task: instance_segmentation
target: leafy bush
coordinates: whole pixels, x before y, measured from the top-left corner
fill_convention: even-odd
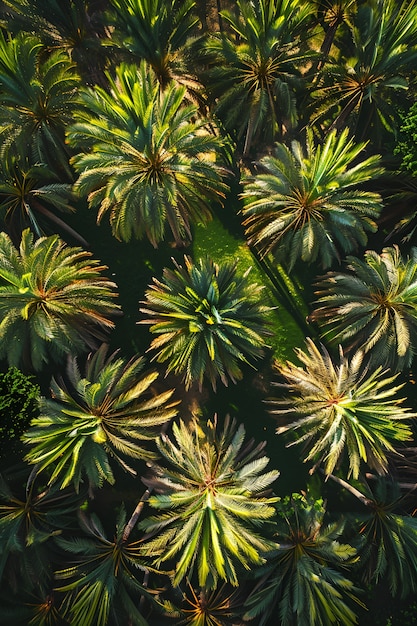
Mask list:
[[[32,381],[33,377],[24,375],[20,370],[14,367],[10,367],[6,372],[0,374],[0,458],[5,455],[6,451],[11,452],[17,448],[19,438],[28,427],[32,419],[37,416],[39,412],[38,405],[38,399],[40,391],[39,387]]]

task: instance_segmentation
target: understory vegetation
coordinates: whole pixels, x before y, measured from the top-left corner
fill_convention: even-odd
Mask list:
[[[417,395],[416,391],[417,315],[417,74],[417,0],[1,0],[0,15],[0,616],[9,626],[333,626],[413,626],[417,590]]]

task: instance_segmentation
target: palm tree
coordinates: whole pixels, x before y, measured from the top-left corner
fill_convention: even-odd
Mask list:
[[[316,92],[315,112],[312,117],[312,123],[323,122],[329,130],[345,128],[348,123],[360,139],[368,137],[371,132],[377,144],[382,144],[385,130],[395,134],[399,126],[400,118],[398,111],[398,91],[408,90],[409,80],[417,59],[417,4],[415,0],[398,3],[394,0],[387,0],[383,2],[365,3],[355,12],[351,27],[351,36],[353,40],[353,49],[345,45],[340,58],[327,66],[323,74],[322,82]]]
[[[322,324],[326,329],[324,335],[334,342],[340,342],[350,351],[359,348],[368,356],[373,364],[388,366],[395,372],[411,365],[417,343],[417,249],[412,249],[410,256],[404,261],[398,247],[385,248],[380,255],[373,251],[366,251],[363,261],[355,257],[347,257],[349,273],[330,272],[319,281],[317,307],[311,317]]]
[[[143,442],[154,440],[158,433],[157,427],[168,422],[177,412],[176,403],[170,401],[173,392],[156,393],[152,386],[158,376],[157,372],[143,371],[145,361],[140,357],[136,357],[127,362],[113,354],[106,358],[107,346],[103,345],[94,355],[89,355],[83,377],[80,372],[76,358],[70,359],[67,371],[68,384],[62,379],[52,379],[51,387],[52,399],[41,399],[40,415],[32,421],[32,427],[24,434],[24,441],[32,447],[26,457],[38,472],[49,469],[50,473],[49,483],[58,483],[62,489],[72,483],[78,491],[85,473],[91,486],[100,486],[104,480],[114,484],[114,477],[109,458],[116,460],[127,471],[136,475],[135,471],[124,459],[154,459],[152,452],[143,447]]]
[[[152,596],[138,580],[139,573],[148,571],[143,545],[140,540],[133,540],[125,533],[126,525],[126,514],[123,506],[118,516],[115,531],[109,537],[97,516],[93,514],[89,519],[84,513],[80,514],[81,528],[87,536],[71,539],[57,538],[56,543],[67,553],[74,555],[72,564],[56,572],[57,578],[68,582],[57,587],[58,591],[68,593],[63,603],[65,609],[64,613],[72,626],[105,626],[110,623],[120,624],[122,619],[133,626],[149,626],[142,613],[138,600],[142,596],[151,600]]]
[[[292,395],[272,400],[272,414],[282,419],[288,415],[295,420],[276,429],[278,434],[290,431],[301,431],[292,445],[305,443],[305,461],[315,461],[315,467],[323,464],[326,475],[331,474],[335,468],[340,466],[344,458],[348,456],[348,473],[357,479],[362,461],[379,474],[387,473],[387,452],[395,450],[394,444],[401,441],[409,441],[412,437],[411,427],[403,420],[414,418],[417,414],[402,406],[403,399],[396,398],[397,393],[404,385],[393,385],[397,375],[389,375],[380,368],[370,370],[363,366],[363,355],[360,351],[348,359],[340,349],[339,361],[335,362],[324,348],[320,351],[309,338],[306,351],[296,350],[297,357],[304,367],[297,366],[289,362],[276,365],[277,371],[287,381],[279,386]]]
[[[247,569],[252,565],[264,562],[263,555],[274,543],[253,532],[253,526],[259,528],[275,513],[272,504],[277,500],[264,492],[278,476],[279,472],[273,471],[262,473],[270,459],[263,455],[264,443],[254,447],[252,441],[244,445],[245,430],[242,425],[237,428],[234,420],[226,418],[223,430],[217,430],[215,423],[209,422],[205,425],[194,422],[173,426],[173,440],[164,435],[158,442],[158,450],[171,467],[152,466],[153,476],[143,482],[158,493],[149,497],[149,505],[161,512],[141,522],[140,527],[146,531],[151,538],[146,544],[148,553],[154,556],[157,567],[176,558],[173,585],[178,585],[185,576],[191,577],[193,571],[197,569],[199,585],[206,590],[216,588],[217,580],[222,579],[237,587],[239,580],[235,565],[240,564]]]
[[[331,50],[336,38],[337,32],[342,26],[346,27],[350,23],[357,4],[356,0],[315,0],[318,20],[323,27],[325,35],[322,41],[320,49],[321,57],[317,63],[313,64],[313,68],[315,73],[321,69],[328,60]]]
[[[169,227],[177,243],[187,236],[191,238],[190,223],[206,221],[211,217],[211,201],[220,201],[227,187],[222,181],[223,169],[215,163],[215,150],[221,146],[221,140],[207,131],[206,122],[196,119],[196,106],[184,104],[185,89],[171,84],[161,92],[155,73],[143,62],[140,67],[123,65],[117,67],[115,79],[109,75],[110,92],[98,88],[81,92],[82,108],[77,114],[77,122],[69,129],[68,136],[70,143],[80,148],[81,152],[72,160],[80,175],[75,188],[82,194],[88,195],[90,207],[98,207],[98,222],[108,210],[113,233],[118,238],[125,241],[146,236],[155,247],[164,239]]]
[[[41,41],[36,37],[21,33],[14,38],[6,40],[0,32],[0,135],[2,139],[2,147],[0,153],[3,159],[16,145],[18,154],[30,159],[31,164],[46,163],[51,170],[71,181],[72,174],[68,164],[69,155],[68,148],[65,144],[65,128],[71,123],[75,104],[76,89],[79,85],[79,80],[75,72],[74,65],[64,51],[56,51],[46,56]]]
[[[61,360],[64,355],[84,352],[94,347],[105,338],[106,332],[115,325],[109,318],[119,312],[120,307],[114,303],[116,285],[103,277],[100,272],[107,268],[91,258],[91,253],[67,246],[57,236],[43,237],[35,241],[29,230],[22,232],[22,238],[19,249],[15,249],[7,233],[0,232],[0,358],[6,358],[9,364],[26,369],[40,370],[49,359]]]
[[[24,31],[28,33],[36,32],[48,50],[54,51],[58,50],[67,53],[76,66],[86,82],[90,84],[100,81],[105,62],[104,48],[101,43],[105,36],[106,26],[103,13],[108,0],[30,0],[30,3],[25,0],[4,0],[3,4],[10,10],[5,11],[4,20],[6,30],[16,35]]]
[[[189,582],[187,593],[183,593],[183,604],[181,608],[178,612],[178,616],[182,618],[180,623],[190,626],[241,626],[243,623],[241,618],[243,611],[241,590],[232,588],[228,585],[224,584],[214,590],[194,589]],[[168,607],[171,611],[172,616],[172,608]]]
[[[324,268],[340,258],[340,252],[349,253],[367,242],[367,231],[373,232],[378,228],[375,221],[383,207],[379,194],[361,190],[361,185],[382,171],[378,164],[379,156],[372,156],[358,163],[358,158],[366,144],[354,144],[353,140],[348,138],[348,131],[338,134],[330,133],[322,145],[314,145],[312,133],[308,133],[306,154],[298,142],[293,142],[291,151],[284,145],[277,143],[274,156],[265,156],[258,163],[259,173],[244,180],[245,189],[242,196],[245,201],[243,212],[243,222],[250,245],[256,246],[264,256],[272,251],[281,261],[292,268],[298,259],[311,263],[319,260]]]
[[[186,85],[189,81],[191,86],[197,87],[197,79],[189,76],[184,62],[187,57],[187,48],[194,35],[197,31],[198,19],[193,13],[196,4],[195,0],[111,0],[114,16],[114,33],[111,39],[112,44],[128,51],[140,60],[145,60],[152,68],[162,86],[166,87],[171,80],[175,80]]]
[[[322,500],[313,500],[297,494],[285,498],[277,505],[278,511],[276,539],[279,543],[277,549],[268,556],[267,563],[256,571],[255,575],[260,580],[246,601],[247,611],[245,615],[247,619],[259,617],[259,626],[266,624],[272,613],[279,614],[279,624],[303,626],[330,626],[336,623],[352,626],[357,623],[357,617],[350,606],[354,603],[364,606],[357,597],[358,590],[354,585],[340,570],[352,565],[357,559],[355,548],[339,541],[344,529],[343,520],[326,525],[324,519],[326,511]]]
[[[29,227],[38,238],[44,234],[43,222],[45,218],[54,224],[54,228],[58,228],[71,235],[86,247],[88,243],[75,231],[54,213],[54,208],[66,213],[75,211],[74,202],[76,198],[72,192],[70,183],[62,183],[57,175],[44,163],[33,165],[26,159],[17,156],[10,150],[0,162],[0,214],[4,225],[3,229],[9,233],[14,243],[19,244],[22,230]]]
[[[311,10],[306,4],[293,0],[261,0],[255,3],[244,0],[236,0],[237,11],[235,15],[227,11],[220,13],[236,38],[223,35],[209,39],[205,47],[211,64],[207,77],[208,89],[216,103],[214,109],[229,131],[236,132],[238,139],[244,138],[243,155],[248,156],[253,141],[262,137],[270,143],[287,128],[293,127],[297,119],[295,86],[300,75],[296,65],[307,59],[302,47]]]
[[[417,589],[417,520],[407,512],[407,504],[414,509],[413,497],[401,496],[398,484],[392,481],[391,477],[378,478],[373,485],[362,479],[361,483],[355,486],[336,476],[331,475],[330,478],[340,485],[359,500],[364,507],[357,513],[351,515],[352,531],[358,547],[359,558],[358,569],[363,581],[367,585],[372,584],[387,583],[392,596],[403,598],[415,596]]]
[[[51,540],[71,523],[74,512],[79,508],[81,500],[80,495],[71,490],[58,492],[56,488],[45,487],[43,482],[37,481],[34,472],[28,473],[28,466],[19,466],[18,471],[9,472],[9,476],[0,478],[0,577],[3,589],[7,588],[9,594],[19,594],[23,588],[32,593],[38,593],[49,583],[52,572],[53,551],[51,551]]]
[[[202,388],[204,379],[208,379],[214,389],[218,378],[226,385],[229,379],[234,382],[242,377],[240,363],[248,363],[262,355],[262,349],[265,345],[264,337],[267,333],[265,315],[270,308],[261,303],[260,295],[263,288],[255,284],[248,284],[248,271],[239,277],[237,273],[237,262],[225,262],[219,265],[208,259],[201,259],[194,264],[189,257],[184,257],[184,267],[174,261],[175,270],[165,268],[161,282],[154,278],[154,283],[146,292],[145,308],[139,309],[150,317],[138,323],[151,324],[150,331],[156,335],[149,349],[156,351],[155,358],[161,363],[167,362],[167,371],[182,375],[187,389],[195,382]]]

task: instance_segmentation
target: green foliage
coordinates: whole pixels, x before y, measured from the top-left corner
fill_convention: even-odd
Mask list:
[[[31,427],[24,437],[24,441],[32,446],[26,458],[31,463],[35,464],[37,473],[47,469],[51,472],[49,483],[57,482],[62,489],[72,482],[78,491],[84,473],[92,486],[100,486],[104,480],[114,484],[114,478],[109,459],[114,459],[126,470],[136,474],[124,459],[151,459],[154,455],[140,444],[154,439],[158,432],[157,427],[167,422],[177,414],[176,403],[170,402],[172,391],[157,394],[151,387],[158,376],[156,372],[143,372],[144,362],[140,356],[127,362],[114,354],[107,358],[104,344],[87,362],[84,377],[80,372],[76,359],[70,359],[67,371],[68,382],[53,379],[51,385],[52,399],[41,399],[40,416],[33,420]]]
[[[417,519],[404,513],[404,500],[401,496],[399,486],[387,479],[379,479],[372,489],[365,484],[364,494],[367,499],[367,506],[365,512],[355,515],[355,529],[360,535],[358,543],[360,558],[360,566],[359,570],[365,583],[373,583],[377,584],[382,581],[388,583],[391,594],[398,598],[414,597],[417,590]]]
[[[195,0],[110,0],[115,16],[114,24],[115,31],[111,41],[112,46],[116,43],[123,49],[127,49],[141,60],[146,60],[152,68],[161,84],[166,85],[173,77],[181,82],[184,77],[184,68],[181,63],[181,54],[188,43],[198,23],[198,19],[193,14],[193,10],[196,4]]]
[[[261,356],[266,333],[264,315],[270,309],[261,303],[261,287],[255,284],[248,284],[248,271],[240,276],[237,271],[237,262],[225,262],[218,265],[207,258],[193,263],[189,257],[184,257],[184,267],[175,263],[175,270],[165,268],[162,281],[154,279],[154,283],[146,292],[145,308],[139,309],[150,317],[140,322],[152,325],[150,330],[157,335],[151,344],[151,349],[156,351],[156,357],[159,362],[168,362],[167,371],[183,375],[187,389],[196,381],[201,388],[206,377],[215,389],[218,377],[226,386],[229,379],[234,382],[242,377],[240,362],[248,363]]]
[[[58,492],[56,488],[45,488],[44,483],[35,480],[34,474],[29,474],[29,468],[24,467],[24,477],[19,474],[9,477],[0,476],[0,578],[2,582],[2,589],[6,588],[13,593],[17,594],[20,585],[28,591],[35,592],[48,583],[48,579],[51,575],[51,562],[54,553],[51,547],[52,539],[70,525],[80,504],[80,496],[71,490]]]
[[[305,316],[307,312],[305,303],[298,292],[294,282],[298,280],[294,276],[289,277],[281,266],[278,270],[285,285],[279,294],[270,283],[264,271],[264,267],[259,267],[255,256],[242,237],[231,234],[221,223],[216,217],[205,226],[199,225],[194,229],[193,238],[193,258],[209,257],[219,264],[225,262],[237,262],[240,271],[245,272],[249,270],[252,280],[260,285],[264,285],[263,302],[271,307],[269,312],[265,310],[264,315],[265,324],[271,332],[268,342],[273,351],[274,357],[281,361],[291,357],[295,347],[300,345],[304,339],[304,333],[294,317],[294,311],[289,312],[286,307],[284,293],[291,293],[290,298],[292,303],[296,301],[296,305],[301,314]]]
[[[4,229],[8,231],[14,241],[20,241],[22,229],[30,228],[38,238],[44,234],[43,225],[43,218],[47,218],[50,222],[80,239],[79,235],[54,214],[54,209],[64,212],[73,212],[75,197],[72,193],[70,184],[60,182],[60,178],[52,172],[44,162],[31,166],[28,160],[8,152],[0,162],[0,214],[4,225]]]
[[[72,539],[56,539],[57,544],[67,552],[73,555],[73,565],[55,572],[58,580],[67,580],[68,582],[57,587],[58,591],[67,592],[67,596],[63,603],[65,609],[64,613],[72,626],[106,626],[110,623],[119,623],[122,616],[131,626],[149,626],[138,605],[138,597],[143,596],[150,598],[151,595],[138,580],[140,573],[146,572],[146,563],[142,541],[133,541],[125,536],[126,516],[124,508],[122,508],[117,520],[115,533],[108,536],[98,518],[94,515],[89,519],[84,514],[80,515],[81,526],[86,536]]]
[[[274,155],[263,157],[258,163],[259,173],[245,179],[243,221],[250,244],[257,246],[262,254],[273,252],[279,261],[291,269],[298,259],[311,263],[319,260],[323,267],[329,267],[335,259],[340,260],[340,251],[346,254],[367,243],[367,231],[375,232],[377,228],[375,220],[379,215],[382,205],[379,194],[359,189],[362,184],[383,171],[378,165],[379,157],[373,156],[358,162],[359,156],[366,144],[355,144],[346,131],[340,134],[330,133],[323,144],[314,145],[312,134],[308,134],[307,149],[305,153],[298,142],[293,141],[291,152],[285,145],[277,144]]]
[[[76,169],[80,174],[75,186],[80,193],[88,196],[89,205],[98,209],[98,222],[108,210],[113,233],[118,238],[125,241],[146,236],[155,247],[165,238],[169,228],[178,244],[187,236],[191,238],[190,227],[191,222],[207,221],[211,215],[210,202],[221,200],[227,187],[222,181],[223,169],[215,163],[215,150],[220,148],[222,142],[220,138],[209,133],[206,121],[196,117],[197,107],[185,103],[185,88],[170,83],[165,89],[161,90],[154,72],[144,62],[138,67],[131,65],[122,65],[117,68],[115,77],[108,75],[110,91],[99,88],[83,90],[80,95],[82,105],[75,124],[69,128],[68,137],[71,144],[80,148],[81,152],[73,160]]]
[[[214,112],[224,121],[226,128],[244,139],[243,154],[248,155],[252,142],[261,137],[271,144],[284,127],[293,127],[297,120],[295,96],[295,85],[300,74],[296,66],[307,57],[300,49],[300,39],[305,41],[306,26],[311,15],[308,5],[297,0],[260,0],[255,3],[244,0],[237,0],[235,14],[224,10],[221,15],[228,25],[231,34],[210,38],[205,47],[212,66],[207,76],[208,90],[216,101]]]
[[[91,253],[67,246],[56,235],[35,240],[29,230],[24,230],[18,251],[5,233],[0,233],[0,356],[7,359],[10,365],[19,366],[28,369],[40,370],[50,359],[61,360],[65,354],[84,352],[105,338],[105,332],[114,326],[108,317],[118,312],[119,308],[113,301],[116,295],[114,291],[116,285],[101,276],[101,271],[106,268],[91,258]]]
[[[192,422],[187,426],[182,422],[173,426],[173,440],[164,435],[159,441],[158,449],[170,467],[153,465],[154,476],[144,482],[158,493],[149,498],[149,504],[160,512],[140,523],[140,527],[155,537],[146,543],[148,554],[155,555],[156,566],[176,559],[173,584],[178,585],[185,576],[191,577],[193,571],[197,568],[199,585],[207,589],[215,588],[219,578],[236,586],[240,584],[235,564],[241,564],[246,570],[253,564],[264,563],[264,553],[274,544],[253,531],[253,526],[259,528],[275,514],[272,505],[277,499],[266,495],[265,491],[280,473],[275,470],[263,473],[269,459],[263,455],[264,443],[254,447],[253,442],[244,444],[245,430],[241,424],[237,429],[235,421],[227,418],[221,431],[211,421],[205,425]]]
[[[278,542],[278,548],[268,556],[266,564],[257,570],[256,575],[260,579],[245,604],[247,608],[246,618],[259,617],[258,626],[266,625],[271,614],[279,614],[279,624],[287,626],[330,626],[336,623],[351,626],[357,623],[357,617],[350,607],[353,603],[362,604],[357,597],[358,590],[351,581],[338,569],[345,569],[357,560],[355,548],[339,541],[344,529],[343,521],[330,524],[324,523],[325,509],[322,500],[312,500],[298,494],[283,499],[277,506],[278,513],[276,538]]]
[[[401,155],[402,159],[402,166],[409,171],[415,176],[417,175],[417,103],[413,103],[403,118],[403,123],[400,129],[400,134],[399,141],[396,146],[395,153]]]
[[[341,56],[334,60],[324,69],[323,76],[315,95],[316,101],[313,105],[315,112],[312,117],[313,123],[321,122],[330,129],[341,129],[349,125],[360,139],[372,136],[375,145],[380,145],[387,131],[395,134],[399,127],[398,91],[407,91],[417,58],[417,2],[406,0],[399,3],[395,0],[386,0],[382,2],[366,2],[357,7],[350,25],[351,36],[353,45],[341,44]]]
[[[48,55],[42,54],[43,46],[38,38],[22,32],[14,38],[7,40],[0,32],[0,134],[2,146],[0,153],[3,160],[15,146],[20,154],[31,159],[32,164],[43,163],[68,179],[72,177],[68,162],[69,155],[65,142],[65,128],[72,120],[76,89],[79,85],[79,79],[75,72],[74,66],[64,51],[56,51]]]
[[[310,339],[307,339],[307,352],[297,349],[296,354],[303,367],[296,366],[289,362],[277,365],[278,372],[287,381],[280,386],[290,394],[286,397],[272,400],[272,414],[282,419],[288,415],[297,419],[277,429],[278,434],[295,430],[296,438],[293,444],[304,444],[305,452],[304,461],[315,461],[315,467],[322,464],[326,474],[331,474],[335,468],[339,467],[344,457],[348,457],[348,473],[357,478],[363,461],[379,474],[387,473],[388,469],[387,451],[394,451],[394,443],[412,439],[412,430],[404,420],[415,418],[417,414],[402,406],[403,400],[396,397],[403,385],[392,385],[398,375],[390,376],[379,367],[373,371],[363,367],[363,354],[359,351],[349,360],[340,349],[339,362],[334,362],[325,349],[319,350]]]
[[[329,272],[318,284],[318,296],[317,307],[311,317],[322,324],[325,330],[323,336],[335,343],[341,343],[349,352],[359,348],[367,355],[373,365],[389,366],[394,372],[411,366],[417,343],[417,249],[412,249],[411,255],[404,261],[398,247],[384,249],[380,255],[373,251],[366,251],[363,261],[354,257],[348,257],[347,268],[351,273]]]
[[[39,400],[40,390],[37,384],[33,382],[33,378],[25,375],[17,368],[11,367],[6,372],[0,373],[0,457],[13,451],[16,446],[16,441],[28,428],[32,419],[36,417],[39,413]]]

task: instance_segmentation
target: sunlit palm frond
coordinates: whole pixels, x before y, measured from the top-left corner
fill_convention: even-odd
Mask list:
[[[357,352],[350,360],[340,352],[339,360],[333,360],[324,348],[320,350],[308,339],[307,352],[297,349],[297,356],[303,366],[297,366],[289,362],[277,365],[277,370],[286,381],[281,386],[289,395],[271,401],[272,406],[271,413],[287,423],[277,429],[278,435],[292,430],[297,437],[293,444],[304,444],[304,460],[323,466],[326,474],[331,474],[347,456],[348,473],[357,478],[363,462],[380,474],[387,473],[387,452],[393,451],[396,442],[407,441],[413,437],[410,425],[404,422],[417,416],[410,409],[403,406],[404,398],[398,398],[397,393],[404,385],[393,383],[398,375],[390,375],[380,367],[374,370],[366,369],[362,364],[363,354]]]
[[[355,144],[346,131],[340,134],[330,133],[322,145],[314,145],[313,137],[309,133],[306,153],[298,142],[293,142],[291,150],[278,143],[274,155],[263,157],[258,164],[258,173],[244,180],[245,189],[242,194],[245,204],[243,211],[243,223],[250,244],[255,246],[264,254],[273,253],[291,269],[299,258],[309,263],[319,261],[324,268],[330,266],[334,260],[366,243],[368,232],[377,230],[376,220],[382,208],[381,198],[378,194],[361,189],[362,184],[381,173],[377,155],[358,162],[358,157],[364,149],[365,144]]]
[[[229,582],[234,586],[238,586],[237,565],[247,569],[253,564],[261,564],[264,560],[263,554],[273,545],[269,540],[254,532],[253,526],[258,528],[267,522],[274,513],[273,503],[277,500],[264,493],[278,475],[277,471],[262,473],[269,459],[262,455],[263,446],[244,445],[245,432],[243,426],[236,428],[236,422],[227,418],[222,431],[210,422],[205,427],[193,422],[188,426],[183,423],[173,426],[173,439],[165,436],[159,441],[158,447],[161,454],[168,463],[168,467],[153,465],[154,476],[145,482],[158,493],[150,497],[149,504],[158,511],[155,515],[143,521],[140,525],[151,536],[146,545],[150,555],[155,555],[155,561],[158,566],[166,562],[175,562],[174,585],[178,585],[185,576],[190,576],[193,570],[197,570],[200,587],[214,588],[218,579]]]
[[[15,248],[10,239],[4,232],[0,234],[0,355],[13,365],[27,369],[40,370],[48,360],[60,361],[67,353],[81,353],[95,346],[104,339],[108,330],[114,325],[110,318],[119,311],[119,306],[114,303],[116,285],[103,277],[101,271],[107,268],[91,258],[91,253],[78,248],[68,246],[56,235],[35,240],[29,230],[24,230],[19,249]]]
[[[367,251],[363,260],[353,257],[348,257],[347,264],[348,273],[330,272],[319,281],[317,294],[320,296],[316,303],[317,307],[312,314],[312,319],[318,321],[323,328],[323,335],[335,343],[340,343],[350,350],[361,349],[369,358],[374,365],[388,366],[395,372],[411,365],[417,343],[417,249],[412,249],[410,256],[403,260],[398,247],[385,248],[380,255],[373,251]]]
[[[146,291],[145,307],[140,309],[149,318],[140,322],[152,325],[150,329],[156,336],[149,349],[156,351],[156,359],[160,362],[167,362],[168,370],[183,376],[187,389],[195,381],[202,387],[204,379],[208,379],[214,388],[219,378],[225,385],[229,380],[236,381],[242,377],[240,364],[251,362],[261,356],[265,342],[264,338],[268,333],[264,314],[270,309],[261,303],[261,286],[248,283],[248,274],[238,275],[237,262],[217,264],[207,259],[193,263],[190,258],[185,257],[183,266],[175,264],[175,270],[165,269],[161,281],[154,279],[154,284]]]
[[[159,432],[158,428],[177,414],[176,403],[170,400],[172,391],[157,394],[152,385],[158,376],[156,372],[143,371],[145,361],[140,357],[133,358],[128,362],[114,354],[106,358],[106,346],[102,346],[94,355],[90,355],[83,376],[80,372],[75,357],[69,363],[66,381],[53,379],[51,385],[52,399],[42,399],[39,417],[33,420],[31,428],[25,433],[24,441],[31,446],[26,459],[36,465],[37,471],[50,470],[50,482],[58,482],[61,488],[73,482],[77,490],[85,474],[92,485],[97,486],[105,480],[114,482],[110,459],[115,460],[131,473],[136,471],[129,465],[130,459],[152,459],[155,455],[142,444],[154,439]]]

